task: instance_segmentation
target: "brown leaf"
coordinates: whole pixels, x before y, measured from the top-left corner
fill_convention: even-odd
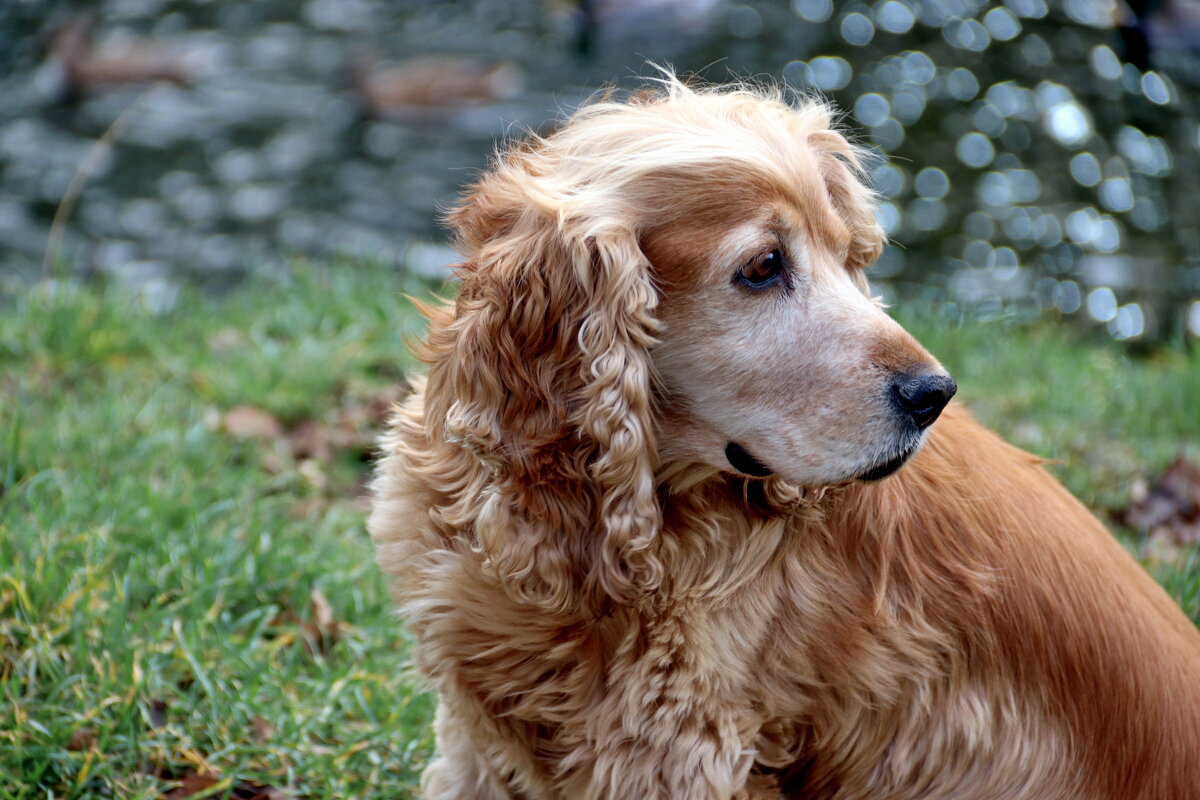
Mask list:
[[[367,396],[347,405],[343,413],[343,421],[352,426],[365,425],[375,429],[382,428],[396,411],[398,405],[412,392],[412,387],[406,382],[400,382],[379,390],[374,390]]]
[[[1119,516],[1123,523],[1176,545],[1184,545],[1200,541],[1200,467],[1180,455],[1166,469],[1161,476],[1148,487],[1142,482],[1135,483],[1131,490],[1131,501]]]
[[[260,716],[254,716],[250,722],[250,727],[257,744],[264,745],[270,741],[274,735],[275,731],[270,722]]]
[[[1195,506],[1200,505],[1200,467],[1179,455],[1167,469],[1159,480],[1163,489],[1178,499],[1181,507],[1190,506],[1190,511],[1195,511]]]
[[[184,776],[179,786],[165,795],[165,800],[180,800],[203,792],[211,788],[219,781],[218,777],[210,773],[193,771]]]
[[[150,702],[149,714],[151,726],[156,729],[164,727],[166,723],[167,713],[169,706],[166,702],[160,699],[155,699]]]
[[[226,791],[232,800],[289,800],[290,795],[276,787],[256,782],[239,782],[222,790],[217,790],[214,796],[218,797],[225,796]],[[220,781],[220,777],[207,772],[193,771],[183,777],[178,786],[163,796],[163,800],[181,800],[212,790]]]
[[[320,627],[328,629],[337,625],[332,607],[328,600],[324,595],[319,588],[314,587],[310,593],[310,601],[314,619]]]
[[[375,446],[377,438],[395,411],[397,404],[411,392],[411,387],[404,383],[397,383],[382,389],[372,388],[368,390],[361,387],[347,399],[339,410],[334,428],[333,441],[338,448],[353,451],[363,455],[370,453]]]
[[[246,439],[251,438],[273,438],[281,436],[283,432],[282,427],[276,418],[269,413],[256,407],[243,405],[233,408],[224,415],[223,424],[225,431],[236,438]]]
[[[314,587],[310,594],[310,607],[312,619],[303,625],[304,637],[310,648],[310,652],[323,654],[329,651],[340,638],[340,625],[336,619],[332,607],[320,589]]]
[[[94,729],[87,727],[80,727],[71,734],[67,747],[68,751],[82,751],[91,749],[95,743],[96,735]]]
[[[294,457],[298,460],[312,459],[328,462],[332,457],[334,446],[334,435],[331,429],[312,420],[305,420],[299,424],[288,433],[288,441]]]

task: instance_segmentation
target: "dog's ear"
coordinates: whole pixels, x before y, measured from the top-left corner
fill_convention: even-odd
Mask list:
[[[564,211],[538,192],[529,170],[514,168],[511,154],[450,217],[466,260],[460,267],[461,287],[453,319],[430,335],[432,357],[426,399],[429,424],[473,455],[476,477],[464,476],[462,503],[478,502],[473,521],[477,545],[508,591],[522,600],[560,611],[592,604],[604,595],[626,603],[657,587],[663,573],[656,552],[661,517],[653,474],[656,456],[652,418],[650,346],[655,342],[657,294],[633,231],[626,226]]]
[[[834,207],[845,224],[850,235],[846,266],[856,271],[869,265],[881,254],[886,237],[875,217],[875,197],[864,181],[863,152],[834,130],[826,129],[810,135],[809,143],[819,154],[820,171]]]

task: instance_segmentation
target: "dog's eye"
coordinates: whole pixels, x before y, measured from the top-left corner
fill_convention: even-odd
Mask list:
[[[766,288],[780,281],[785,265],[784,257],[780,249],[776,248],[759,254],[742,266],[736,276],[736,280],[746,287],[757,290]]]

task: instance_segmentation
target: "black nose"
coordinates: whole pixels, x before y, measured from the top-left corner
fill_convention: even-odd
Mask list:
[[[904,373],[897,376],[893,381],[892,390],[895,403],[905,414],[909,415],[918,428],[924,429],[933,423],[956,392],[957,388],[955,381],[947,374],[924,374]]]

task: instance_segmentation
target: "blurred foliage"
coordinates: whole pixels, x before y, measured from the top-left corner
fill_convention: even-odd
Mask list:
[[[1195,83],[1200,71],[1200,19],[1184,3],[1154,3],[1154,16],[1136,17],[1131,7],[1103,1],[878,0],[873,3],[796,0],[789,4],[765,2],[733,6],[705,57],[720,58],[733,69],[780,73],[790,88],[828,95],[852,115],[851,127],[863,129],[862,140],[883,155],[871,171],[882,200],[880,219],[894,241],[875,272],[911,297],[983,312],[1085,309],[1119,338],[1157,338],[1180,333],[1190,309],[1194,333],[1200,333],[1200,312],[1180,300],[1200,295],[1200,218],[1185,211],[1200,184]],[[1173,24],[1180,35],[1170,40],[1160,32]]]
[[[361,253],[411,265],[409,244],[440,237],[435,220],[497,140],[525,126],[543,130],[603,85],[636,86],[651,60],[719,82],[734,76],[781,81],[798,92],[826,94],[847,112],[846,128],[879,154],[869,172],[881,196],[880,218],[893,240],[874,273],[881,291],[952,314],[1036,316],[1049,308],[1096,322],[1117,338],[1156,342],[1200,332],[1200,221],[1190,209],[1200,182],[1200,11],[1191,0],[849,0],[508,0],[317,0],[238,3],[207,0],[25,0],[0,6],[0,84],[0,276],[41,261],[50,220],[91,145],[145,88],[144,84],[71,86],[71,75],[136,52],[142,63],[160,61],[187,77],[141,97],[132,124],[89,175],[63,238],[62,259],[74,273],[108,272],[133,285],[197,278],[221,281],[280,263],[287,254]],[[468,86],[498,64],[513,90],[445,97],[447,85]],[[64,48],[62,30],[86,18],[92,21],[79,49]],[[426,267],[438,270],[451,256],[433,252]]]

